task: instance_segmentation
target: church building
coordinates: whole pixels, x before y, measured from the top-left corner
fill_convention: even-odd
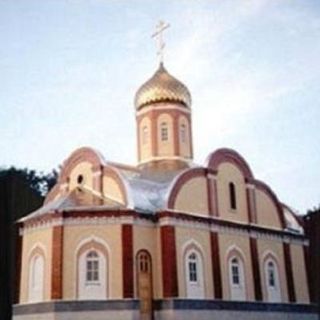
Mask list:
[[[44,205],[19,221],[21,255],[18,262],[19,300],[14,307],[14,320],[88,320],[157,319],[161,320],[204,319],[266,319],[271,314],[273,319],[317,319],[315,308],[310,302],[305,259],[309,244],[299,220],[289,206],[283,204],[269,186],[255,177],[247,161],[236,151],[225,148],[210,152],[204,164],[198,165],[193,162],[191,94],[186,86],[170,74],[161,61],[154,75],[139,88],[134,99],[137,132],[138,164],[134,166],[109,161],[99,152],[87,146],[76,150],[64,161],[57,183],[47,196]]]

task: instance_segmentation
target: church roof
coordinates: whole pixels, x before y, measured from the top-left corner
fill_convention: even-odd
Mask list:
[[[36,218],[44,215],[50,213],[59,212],[67,210],[85,209],[100,208],[123,208],[124,206],[115,201],[111,199],[99,197],[99,196],[87,190],[78,188],[74,190],[51,201],[50,201],[37,210],[19,220],[19,222],[23,222],[28,220],[32,218]]]
[[[142,177],[132,177],[127,179],[130,187],[130,191],[133,199],[134,209],[141,212],[147,212],[152,213],[158,210],[165,208],[167,192],[171,181],[163,182],[158,182],[141,178]]]
[[[276,213],[279,217],[283,229],[289,232],[303,234],[303,229],[295,212],[287,206],[281,203],[271,189],[264,183],[254,178],[249,166],[243,158],[236,152],[230,149],[220,149],[209,155],[205,166],[198,166],[190,162],[187,167],[167,170],[160,166],[138,167],[106,161],[97,151],[89,148],[80,148],[72,154],[64,164],[57,184],[49,193],[43,206],[19,221],[23,222],[49,214],[67,211],[82,211],[121,210],[134,210],[142,213],[153,214],[160,211],[175,208],[173,202],[180,189],[185,184],[191,179],[199,177],[207,178],[208,173],[218,174],[221,163],[229,163],[236,167],[246,180],[257,190],[264,193],[270,200]],[[112,189],[95,187],[89,183],[80,183],[73,185],[71,191],[67,186],[70,182],[69,178],[73,168],[85,161],[89,161],[95,170],[95,174],[111,176],[123,196],[118,196],[113,193]]]
[[[126,167],[120,171],[122,176],[129,188],[129,192],[131,196],[132,203],[130,208],[140,212],[152,214],[159,210],[166,208],[166,202],[167,194],[173,180],[178,173],[178,172],[170,176],[159,176],[158,178],[152,177],[146,177],[145,173],[136,171],[132,172]],[[32,218],[36,218],[46,214],[51,213],[72,210],[80,210],[111,209],[113,208],[122,209],[126,208],[123,204],[112,199],[97,193],[92,190],[88,189],[84,185],[83,189],[79,187],[68,193],[50,201],[44,204],[42,207],[19,220],[19,222],[23,222]]]
[[[162,63],[161,62],[158,69],[152,77],[140,87],[136,94],[135,99],[135,106],[138,111],[142,107],[152,103],[163,102],[178,102],[184,105],[189,108],[191,105],[191,95],[187,87],[181,82],[167,72]]]

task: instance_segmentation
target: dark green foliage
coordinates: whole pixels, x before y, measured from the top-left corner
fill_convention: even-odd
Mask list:
[[[44,197],[47,193],[54,185],[57,179],[57,172],[54,170],[48,174],[38,173],[34,170],[12,168],[6,169],[0,169],[0,289],[0,320],[11,320],[11,305],[12,301],[17,302],[18,298],[19,278],[20,268],[18,264],[19,258],[20,245],[16,246],[19,240],[17,220],[37,209],[43,204]]]
[[[30,170],[26,168],[22,169],[11,167],[7,169],[0,169],[0,176],[14,176],[27,184],[30,189],[34,191],[37,195],[41,196],[45,196],[51,189],[55,184],[57,180],[58,174],[56,170],[52,170],[49,174],[45,174],[42,172],[39,173],[34,170]]]
[[[312,209],[308,209],[307,214],[307,215],[311,214],[315,214],[319,213],[320,215],[320,204],[319,202],[318,206],[314,206]]]

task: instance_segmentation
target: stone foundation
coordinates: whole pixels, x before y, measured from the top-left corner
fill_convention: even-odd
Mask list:
[[[318,320],[318,316],[316,306],[303,304],[282,304],[251,302],[240,302],[212,300],[163,299],[154,301],[154,319],[157,320],[212,320],[216,319],[221,320],[264,320],[270,317],[274,320]],[[122,320],[140,320],[139,307],[139,300],[125,299],[123,300],[91,301],[57,301],[19,305],[14,305],[14,320]]]

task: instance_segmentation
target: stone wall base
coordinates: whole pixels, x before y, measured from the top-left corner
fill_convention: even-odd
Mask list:
[[[316,307],[317,306],[304,304],[279,304],[255,302],[241,302],[213,300],[166,299],[154,300],[154,320],[216,320],[263,320],[270,318],[274,320],[319,320]],[[122,300],[90,301],[57,301],[29,304],[15,305],[13,311],[13,320],[121,320],[140,320],[139,305],[139,301],[134,299],[124,299]]]

